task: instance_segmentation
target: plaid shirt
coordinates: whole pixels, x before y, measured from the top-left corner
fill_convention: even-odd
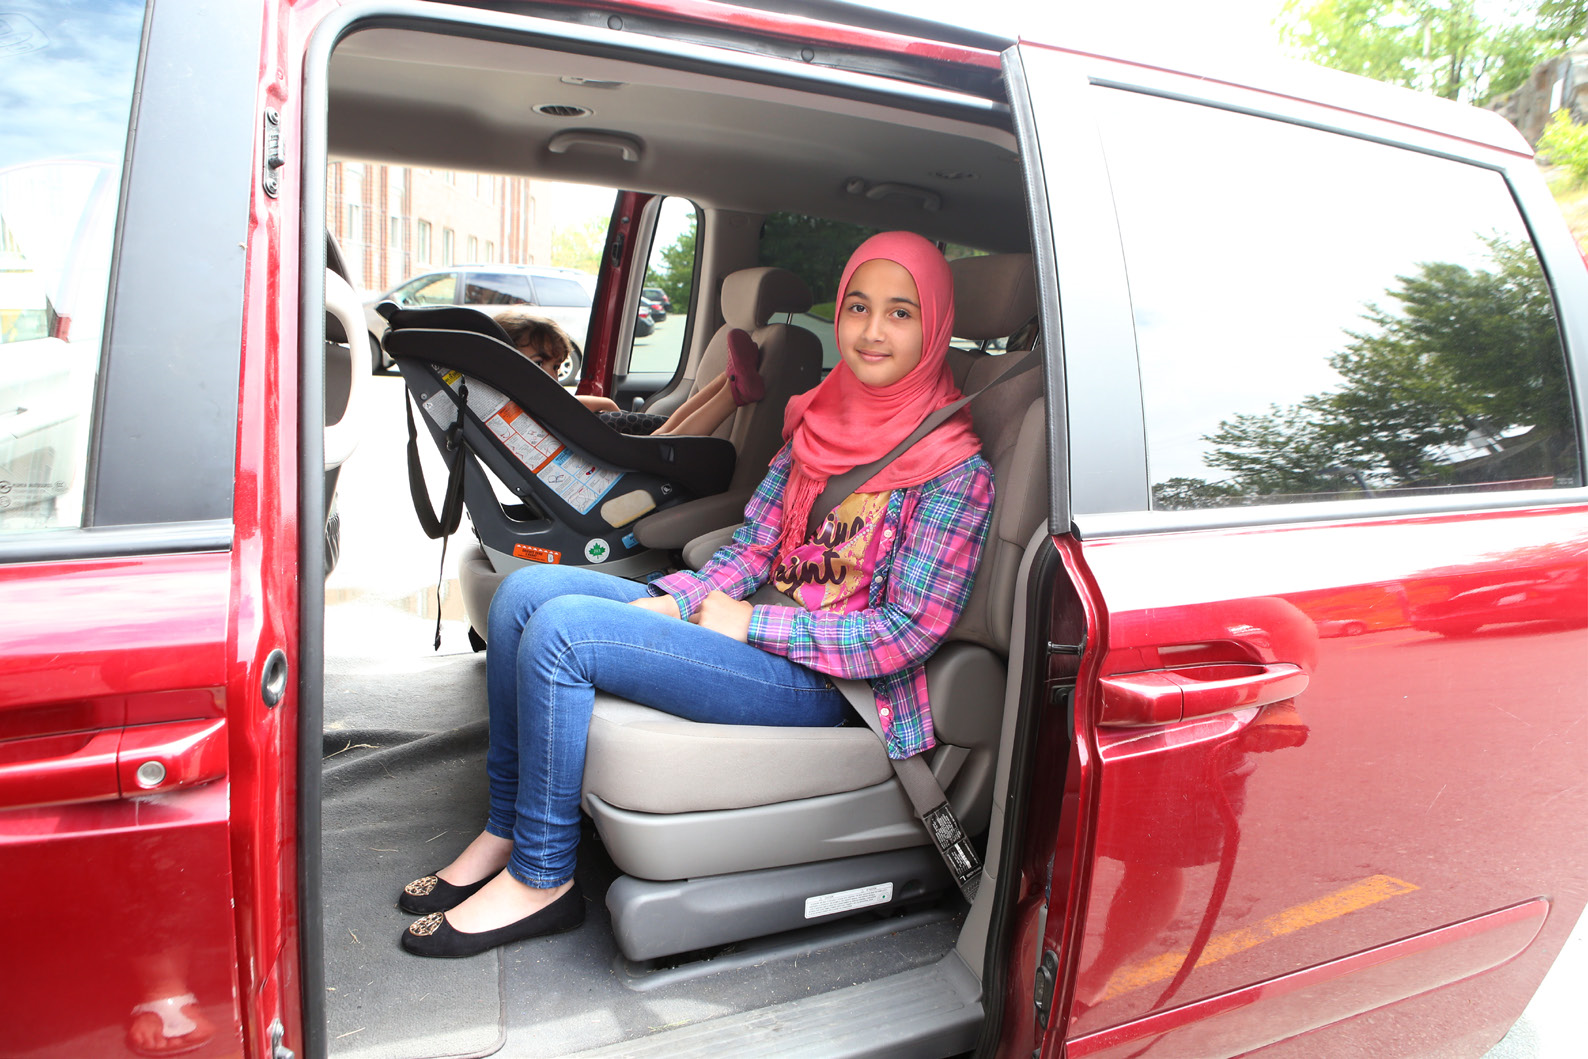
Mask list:
[[[754,605],[747,642],[825,674],[871,681],[890,757],[904,759],[935,746],[923,665],[950,630],[969,599],[993,504],[993,470],[977,455],[930,481],[891,492],[879,533],[887,542],[873,572],[867,608],[845,613],[772,605]],[[709,593],[715,589],[743,601],[769,580],[782,514],[782,495],[793,462],[789,446],[783,447],[747,506],[744,525],[699,571],[679,571],[651,582],[652,592],[672,596],[686,621]]]

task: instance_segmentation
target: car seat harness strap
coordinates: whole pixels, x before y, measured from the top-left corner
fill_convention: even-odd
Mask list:
[[[405,391],[404,405],[408,432],[407,455],[410,492],[416,515],[426,535],[431,539],[442,539],[442,546],[436,593],[437,620],[434,649],[439,650],[441,640],[442,608],[441,589],[444,578],[446,549],[449,537],[460,526],[464,499],[464,412],[467,406],[468,388],[464,379],[454,398],[458,406],[458,413],[446,434],[448,475],[439,516],[432,507],[419,458],[417,442],[417,432],[411,405],[412,394]]]

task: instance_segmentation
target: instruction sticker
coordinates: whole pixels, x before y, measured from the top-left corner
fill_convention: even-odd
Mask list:
[[[893,899],[893,882],[888,882],[870,886],[806,898],[804,918],[811,919],[888,903]]]
[[[518,543],[513,545],[513,557],[543,564],[561,564],[561,552],[536,546]]]
[[[476,380],[468,380],[468,407],[494,436],[549,489],[580,514],[587,514],[608,494],[623,472],[601,468],[566,448],[536,419],[498,391]],[[449,391],[439,391],[423,404],[424,410],[439,427],[447,430],[456,418],[456,399]],[[447,371],[442,378],[451,391],[458,391],[463,376],[455,371]]]

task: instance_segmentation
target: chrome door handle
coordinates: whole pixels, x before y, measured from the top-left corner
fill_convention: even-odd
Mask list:
[[[1102,678],[1102,707],[1100,723],[1109,726],[1134,726],[1167,724],[1182,720],[1266,705],[1294,697],[1308,687],[1309,675],[1298,666],[1290,663],[1224,663],[1115,675]]]

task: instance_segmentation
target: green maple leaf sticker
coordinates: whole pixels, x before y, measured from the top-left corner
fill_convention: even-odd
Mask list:
[[[589,550],[592,557],[599,557],[605,554],[607,550],[604,545],[597,543],[593,543]]]

